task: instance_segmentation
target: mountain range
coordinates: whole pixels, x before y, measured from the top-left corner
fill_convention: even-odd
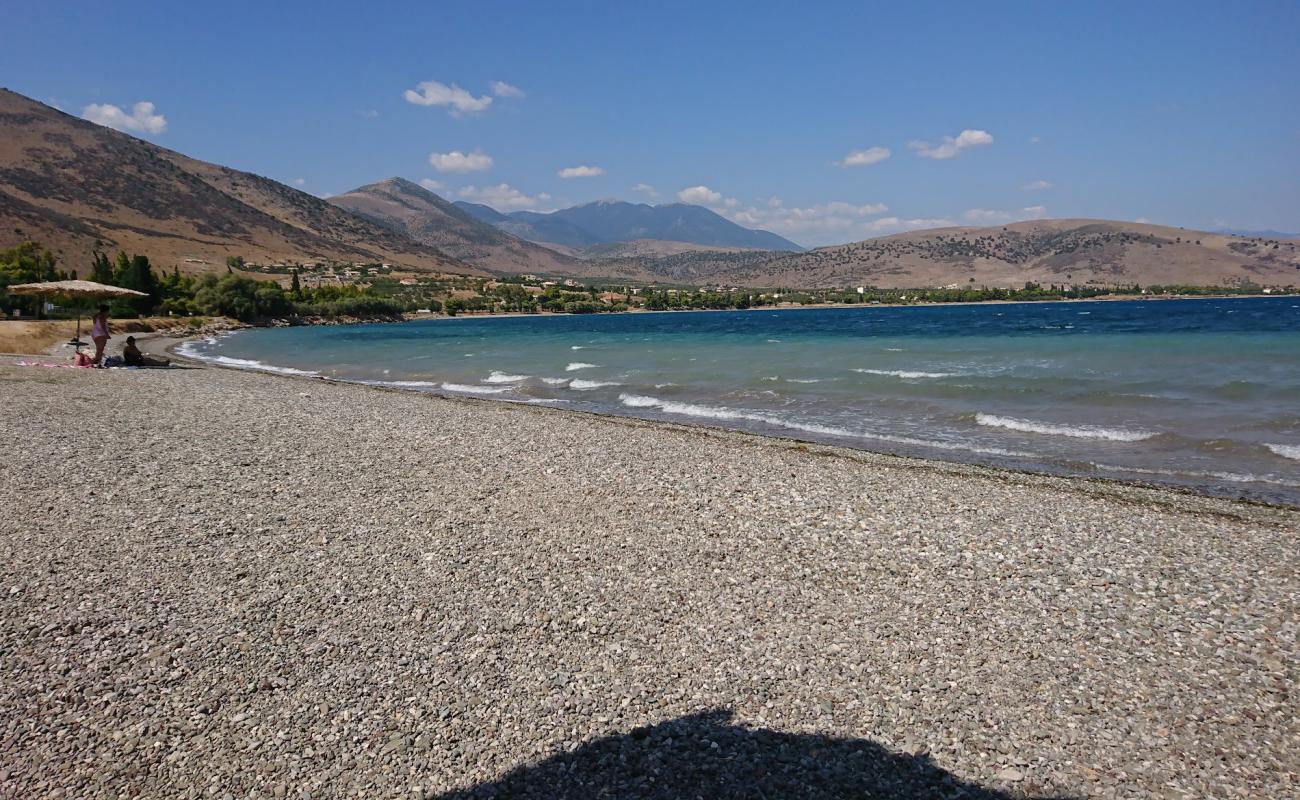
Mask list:
[[[329,202],[352,213],[461,260],[500,272],[539,272],[544,273],[571,272],[581,267],[578,260],[514,236],[482,221],[478,217],[411,181],[395,177],[330,197]]]
[[[687,243],[710,248],[767,250],[800,252],[805,248],[773,233],[745,228],[704,207],[681,203],[652,205],[613,200],[603,200],[546,213],[519,211],[506,214],[480,204],[457,202],[457,206],[480,219],[521,238],[543,244],[577,249],[597,245],[644,240]]]
[[[1045,220],[990,227],[922,230],[807,251],[772,233],[745,229],[704,208],[681,204],[655,206],[606,200],[548,213],[521,211],[506,213],[470,203],[453,203],[409,181],[394,177],[324,200],[264,177],[198,160],[69,114],[0,88],[0,249],[31,239],[54,251],[66,268],[88,265],[94,250],[142,253],[163,269],[220,270],[227,255],[262,263],[320,260],[390,263],[404,272],[478,275],[534,273],[548,276],[649,283],[810,288],[855,286],[908,287],[953,285],[1010,286],[1027,282],[1093,284],[1295,285],[1300,282],[1300,241],[1272,235],[1241,236],[1104,220]]]

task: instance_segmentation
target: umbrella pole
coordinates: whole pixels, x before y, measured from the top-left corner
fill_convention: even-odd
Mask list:
[[[75,304],[78,314],[76,328],[76,333],[72,342],[79,352],[79,347],[83,344],[80,339],[80,321],[82,313],[82,304],[79,302]]]

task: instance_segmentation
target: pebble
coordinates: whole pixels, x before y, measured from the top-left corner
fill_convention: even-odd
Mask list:
[[[886,456],[705,429],[312,381],[226,370],[106,371],[19,368],[0,367],[0,797],[549,797],[1296,797],[1300,729],[1294,704],[1300,623],[1296,512],[1174,492]]]

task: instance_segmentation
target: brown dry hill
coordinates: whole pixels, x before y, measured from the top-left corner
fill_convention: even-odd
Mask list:
[[[1099,220],[1043,220],[980,228],[945,228],[912,232],[798,253],[688,253],[656,260],[654,270],[665,279],[691,283],[725,283],[743,286],[838,287],[873,285],[882,287],[1019,286],[1029,281],[1047,284],[1102,285],[1163,284],[1236,287],[1248,283],[1269,286],[1300,286],[1300,240],[1226,235],[1156,225]]]
[[[120,132],[82,120],[8,90],[0,89],[0,248],[31,238],[54,251],[67,268],[89,263],[93,249],[124,250],[149,256],[157,266],[193,271],[217,268],[231,254],[261,263],[325,260],[389,263],[415,271],[478,274],[482,271],[395,231],[356,216],[321,199],[260,176],[193,159]]]

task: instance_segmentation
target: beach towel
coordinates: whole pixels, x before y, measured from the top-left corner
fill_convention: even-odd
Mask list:
[[[16,361],[15,366],[32,367],[59,368],[92,368],[90,364],[83,365],[69,364],[58,364],[45,362],[25,361]]]

